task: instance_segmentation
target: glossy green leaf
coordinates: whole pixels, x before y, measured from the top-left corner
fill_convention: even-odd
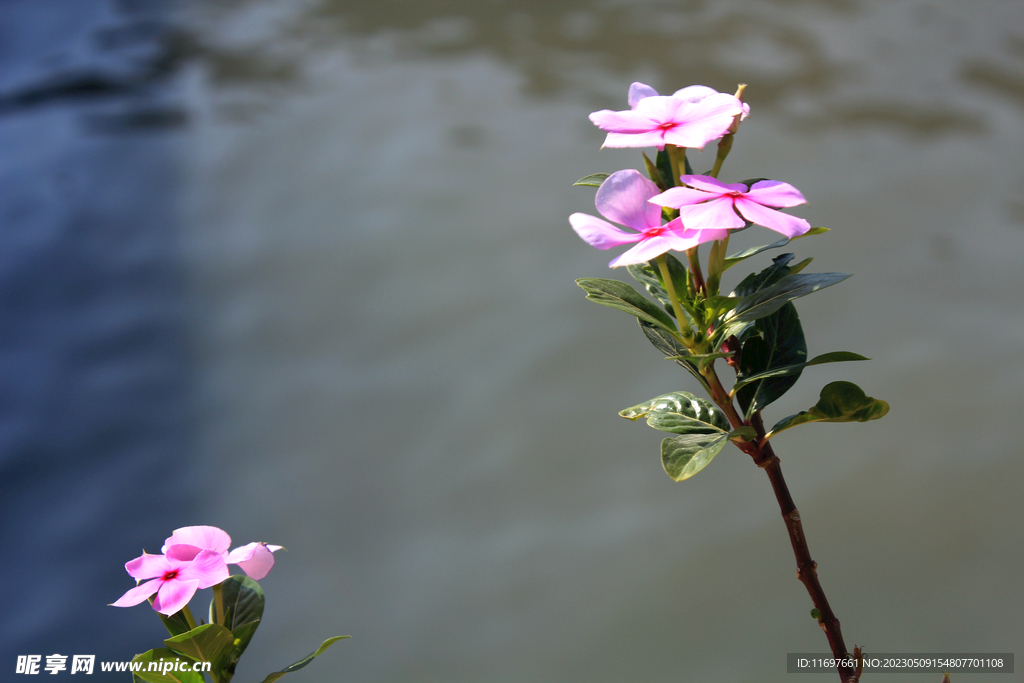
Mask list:
[[[635,421],[641,418],[646,418],[649,425],[656,429],[677,434],[725,434],[731,429],[730,424],[722,411],[709,401],[697,397],[687,392],[671,392],[618,412],[620,416]]]
[[[727,432],[717,432],[712,434],[688,434],[667,438],[662,441],[661,447],[662,463],[665,471],[674,481],[682,481],[695,475],[708,465],[713,458],[719,453],[729,440]]]
[[[161,620],[164,624],[171,636],[175,636],[188,632],[191,628],[186,619],[182,610],[180,610],[170,616],[166,616],[158,612],[157,613]]]
[[[193,660],[183,657],[168,649],[157,648],[138,655],[133,658],[131,662],[139,662],[144,664],[143,669],[147,667],[150,662],[156,662],[158,667],[160,662],[168,662],[172,660],[183,662],[185,671],[167,671],[162,674],[160,670],[150,671],[140,671],[132,673],[132,679],[134,683],[144,682],[149,683],[205,683],[205,678],[202,673],[192,671]]]
[[[309,664],[314,658],[321,654],[337,641],[343,639],[349,638],[351,636],[336,636],[323,641],[319,648],[309,655],[280,671],[269,674],[261,683],[272,683],[287,674],[302,668]]]
[[[836,381],[825,386],[820,393],[819,401],[810,409],[788,417],[776,424],[766,436],[766,440],[785,430],[798,425],[811,422],[864,422],[881,418],[889,412],[889,406],[887,402],[866,396],[862,389],[855,384],[844,381]]]
[[[584,177],[574,183],[573,186],[583,186],[600,187],[603,183],[610,175],[609,173],[595,173]]]
[[[789,244],[792,240],[784,238],[770,244],[757,247],[753,247],[726,257],[724,263],[724,271],[736,264],[746,259],[770,249],[780,248]],[[793,239],[825,233],[830,229],[823,227],[812,227],[808,232]]]
[[[638,293],[634,288],[627,284],[619,281],[600,278],[582,278],[575,281],[587,294],[587,298],[597,303],[624,311],[640,319],[659,326],[670,332],[675,332],[674,320],[664,311],[655,304]]]
[[[223,626],[211,623],[199,626],[186,633],[164,640],[166,647],[193,660],[204,662],[210,662],[214,671],[221,671],[225,669],[229,661],[234,644],[234,636],[230,630]]]
[[[225,620],[224,625],[232,632],[235,642],[226,668],[229,672],[233,672],[242,654],[247,647],[261,619],[264,610],[265,600],[264,594],[258,582],[246,576],[233,575],[221,584],[222,598]],[[211,615],[216,606],[211,602]]]
[[[749,383],[774,377],[779,377],[800,372],[803,368],[827,363],[871,360],[859,354],[839,351],[841,352],[832,352],[820,355],[805,363],[777,367],[771,370],[748,376],[742,379],[738,378],[733,388],[733,392]]]
[[[790,302],[774,313],[757,320],[744,330],[740,338],[742,345],[739,355],[738,390],[734,387],[736,397],[746,419],[784,395],[797,381],[807,354],[806,343],[797,311]],[[791,372],[778,376],[769,376],[756,379],[750,379],[784,366],[800,366]]]
[[[732,333],[755,320],[770,315],[794,299],[813,293],[847,279],[851,275],[840,273],[817,273],[805,274],[801,273],[786,276],[771,286],[761,289],[747,296],[742,297],[733,310],[725,316],[725,327]]]
[[[652,345],[667,357],[674,360],[698,380],[704,389],[710,394],[710,387],[706,379],[702,376],[694,363],[686,360],[691,354],[674,336],[661,328],[639,319],[639,324],[643,332]]]

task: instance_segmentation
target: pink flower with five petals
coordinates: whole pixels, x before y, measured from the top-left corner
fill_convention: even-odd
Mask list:
[[[606,221],[588,214],[574,213],[569,218],[572,227],[585,242],[601,250],[632,243],[636,245],[610,262],[611,267],[644,263],[670,250],[684,251],[705,242],[725,238],[728,229],[687,229],[679,217],[662,225],[662,211],[649,200],[659,194],[657,186],[634,169],[627,169],[611,174],[598,189],[595,200],[596,208],[604,217],[638,231],[626,232]]]
[[[167,616],[174,614],[187,605],[197,590],[217,585],[228,578],[230,574],[223,557],[217,552],[205,550],[193,554],[186,546],[174,546],[169,548],[166,555],[152,555],[144,552],[142,556],[126,563],[125,567],[130,576],[138,580],[152,579],[129,590],[111,605],[121,607],[133,606],[142,602],[151,596],[155,596],[152,605],[155,610]]]
[[[202,551],[211,551],[219,553],[227,564],[238,564],[247,575],[255,580],[260,580],[269,574],[274,564],[273,552],[280,550],[282,546],[254,542],[228,551],[232,540],[226,532],[216,527],[208,526],[193,526],[176,529],[165,542],[161,552],[168,553],[172,547],[189,548],[178,550],[179,556],[185,556],[190,552],[196,556]]]
[[[696,85],[677,90],[672,96],[661,96],[650,86],[635,81],[630,87],[628,99],[631,109],[623,111],[603,110],[591,113],[589,119],[598,127],[608,133],[602,147],[656,147],[660,150],[667,144],[701,149],[706,143],[724,136],[732,125],[736,116],[746,118],[750,107],[732,95],[718,92],[709,87]]]
[[[752,184],[749,189],[744,183],[726,184],[711,176],[695,175],[683,175],[680,180],[690,187],[677,187],[671,188],[650,200],[653,204],[679,209],[681,218],[690,226],[697,229],[720,228],[741,228],[749,221],[776,231],[791,239],[804,234],[811,228],[806,220],[780,212],[775,208],[787,208],[806,203],[806,199],[796,188],[787,183],[771,180],[761,180]]]

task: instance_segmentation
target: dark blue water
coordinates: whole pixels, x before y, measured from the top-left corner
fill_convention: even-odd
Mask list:
[[[119,564],[139,554],[144,537],[159,546],[154,530],[172,529],[197,502],[203,487],[195,478],[192,346],[184,297],[180,253],[178,130],[184,121],[173,84],[175,52],[164,3],[13,0],[0,5],[0,401],[0,545],[6,558],[0,587],[0,670],[12,676],[15,654],[96,654],[99,659],[123,659],[126,652],[151,648],[153,637],[138,627],[144,616],[105,606],[133,584]]]

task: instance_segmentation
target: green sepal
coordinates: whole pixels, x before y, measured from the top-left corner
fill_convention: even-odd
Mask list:
[[[668,188],[665,183],[656,164],[649,159],[649,158],[644,151],[642,154],[648,176],[663,193]]]
[[[724,263],[723,270],[727,270],[734,265],[746,259],[770,249],[785,247],[792,240],[788,238],[784,238],[770,244],[757,247],[753,247],[725,258]],[[808,232],[793,238],[793,240],[803,237],[822,234],[830,230],[824,227],[812,227]]]
[[[206,683],[203,673],[191,671],[191,665],[194,660],[180,655],[167,648],[157,648],[135,656],[131,662],[141,662],[147,665],[151,662],[167,661],[172,659],[184,662],[188,665],[186,671],[169,671],[162,674],[158,671],[142,671],[132,672],[133,683]]]
[[[199,626],[186,633],[164,640],[166,647],[181,655],[196,661],[211,663],[212,670],[216,672],[223,671],[230,660],[231,653],[234,646],[234,636],[230,630],[222,625],[209,623]]]
[[[787,303],[774,313],[756,320],[741,333],[740,340],[742,344],[738,357],[737,383],[733,390],[745,419],[769,405],[787,392],[797,381],[804,362],[807,357],[807,347],[798,314],[792,303]],[[754,380],[750,379],[784,366],[794,367],[794,371],[778,376],[772,376]]]
[[[261,619],[265,604],[265,596],[258,582],[246,576],[232,575],[221,584],[222,598],[225,619],[223,625],[232,632],[234,644],[226,669],[233,673],[241,656],[247,647]],[[211,602],[210,611],[213,616],[215,603]]]
[[[350,638],[350,636],[336,636],[326,640],[312,653],[295,663],[277,672],[272,673],[267,676],[262,683],[272,683],[287,674],[293,672],[306,666],[316,657],[321,654],[337,641],[343,639]]]
[[[855,384],[844,381],[836,381],[827,385],[821,390],[819,401],[810,409],[788,417],[778,422],[766,436],[765,441],[787,429],[801,424],[813,422],[864,422],[881,418],[888,413],[890,407],[887,402],[866,396],[862,389]]]
[[[791,365],[777,367],[767,371],[748,376],[742,379],[738,378],[733,387],[734,392],[745,385],[757,381],[774,377],[779,377],[800,372],[803,368],[827,363],[871,360],[859,354],[842,351],[838,351],[819,355],[808,362]]]
[[[687,392],[671,392],[618,412],[621,417],[635,421],[641,418],[646,418],[649,425],[658,430],[678,434],[726,434],[730,429],[730,425],[724,413],[712,403]]]
[[[600,187],[603,183],[610,175],[609,173],[595,173],[584,177],[572,184],[575,186],[583,186]]]
[[[633,287],[620,281],[600,278],[582,278],[575,281],[587,294],[587,298],[597,303],[624,311],[640,319],[659,326],[672,333],[676,333],[672,318],[664,311],[655,304],[638,293]]]
[[[661,328],[645,321],[638,320],[642,331],[654,347],[681,366],[694,376],[706,391],[710,394],[711,390],[707,380],[701,375],[697,366],[692,362],[686,359],[692,355],[677,339],[674,335],[667,332]]]

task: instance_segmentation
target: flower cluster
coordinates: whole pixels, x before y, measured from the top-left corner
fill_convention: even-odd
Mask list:
[[[807,221],[776,210],[807,203],[802,194],[788,183],[764,179],[749,183],[725,184],[712,175],[679,174],[671,179],[674,186],[663,190],[633,169],[615,172],[603,180],[594,204],[601,215],[636,232],[626,232],[600,218],[581,213],[571,214],[569,223],[583,240],[601,250],[632,243],[636,245],[609,263],[612,267],[644,263],[670,250],[686,251],[704,243],[727,238],[730,231],[755,223],[794,239],[811,229]],[[678,148],[703,148],[705,144],[734,133],[740,121],[749,114],[749,106],[736,97],[704,86],[688,86],[669,96],[660,96],[653,88],[641,83],[632,83],[628,94],[629,111],[602,110],[590,114],[591,121],[607,134],[603,147],[653,147],[675,153]],[[679,215],[663,223],[660,206],[677,210]]]
[[[238,564],[251,579],[259,580],[268,575],[274,564],[273,553],[282,547],[256,542],[230,550],[231,540],[229,535],[221,529],[210,526],[194,526],[177,529],[164,543],[160,555],[144,553],[124,565],[129,575],[139,581],[151,579],[128,591],[111,605],[121,607],[133,606],[153,597],[152,607],[162,614],[169,616],[179,611],[188,604],[197,590],[211,587],[221,583],[230,576],[227,564]]]

